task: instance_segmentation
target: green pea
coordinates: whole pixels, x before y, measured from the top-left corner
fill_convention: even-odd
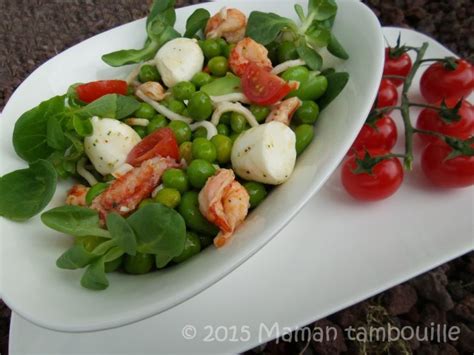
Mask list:
[[[220,164],[224,164],[230,161],[231,152],[233,143],[231,139],[227,136],[218,134],[218,135],[213,136],[211,139],[212,144],[214,145],[217,153],[217,162]]]
[[[201,234],[206,235],[215,236],[218,232],[217,227],[205,219],[205,218],[201,213],[199,209],[198,192],[194,191],[188,191],[182,195],[181,202],[178,208],[178,211],[181,215],[185,221],[187,228],[191,229]]]
[[[152,269],[154,261],[153,255],[138,252],[133,256],[129,255],[125,255],[124,268],[127,273],[134,274],[143,274],[148,273]]]
[[[146,64],[141,67],[139,72],[138,79],[142,83],[150,81],[159,81],[161,78],[160,74],[157,69],[156,66]]]
[[[226,57],[227,58],[229,58],[232,51],[236,46],[236,44],[232,43],[233,44],[229,44],[224,48],[221,47],[221,49],[222,55]]]
[[[217,156],[216,147],[210,141],[205,138],[199,137],[193,140],[192,153],[193,159],[202,159],[207,161],[211,163],[215,161]]]
[[[88,191],[85,198],[86,202],[87,205],[91,205],[93,200],[104,191],[109,187],[109,184],[99,182],[92,186]]]
[[[129,96],[134,96],[135,92],[135,88],[133,86],[129,85],[128,87],[127,85],[127,90],[126,95]]]
[[[190,141],[192,133],[191,129],[188,124],[182,121],[176,120],[174,120],[169,123],[168,127],[172,129],[175,135],[178,144],[180,144],[186,141]]]
[[[179,146],[180,156],[181,158],[185,159],[188,164],[191,162],[192,158],[192,142],[184,142]]]
[[[180,202],[181,198],[180,192],[177,189],[165,187],[157,192],[156,196],[154,198],[155,202],[158,202],[170,208],[174,208],[178,206]]]
[[[199,237],[201,245],[201,249],[203,249],[207,247],[212,244],[213,244],[213,238],[212,236],[200,234]]]
[[[108,273],[115,271],[120,267],[123,261],[123,256],[121,256],[117,258],[104,264],[105,272]]]
[[[190,117],[189,112],[187,108],[187,107],[182,111],[181,115],[186,117]]]
[[[303,101],[301,106],[295,113],[295,120],[297,123],[314,124],[316,121],[319,115],[319,106],[313,101],[305,100],[307,101]]]
[[[278,57],[278,61],[281,63],[290,60],[298,59],[298,55],[296,47],[294,43],[295,42],[287,41],[283,41],[278,47],[277,53]]]
[[[218,43],[222,54],[226,51],[229,44],[228,44],[224,38],[217,38],[216,40]]]
[[[314,130],[312,125],[306,124],[302,124],[295,128],[296,143],[295,146],[297,154],[298,155],[302,153],[311,142],[314,136]]]
[[[140,137],[143,138],[147,135],[147,128],[142,126],[133,126],[133,128]]]
[[[150,105],[148,103],[142,102],[141,104],[140,102],[140,107],[135,111],[133,115],[138,118],[142,118],[151,119],[155,116],[156,112],[154,108]]]
[[[207,39],[199,43],[205,57],[208,59],[218,56],[221,54],[221,48],[218,41],[214,39]]]
[[[157,114],[151,119],[147,127],[146,127],[148,135],[152,133],[158,129],[167,126],[168,122],[168,121],[165,117],[160,114]]]
[[[232,143],[233,144],[238,137],[239,137],[241,133],[237,133],[236,132],[232,133],[229,137],[231,139]]]
[[[172,89],[172,93],[174,97],[178,100],[189,100],[191,96],[196,90],[195,85],[191,82],[187,81],[183,81],[175,85]]]
[[[281,76],[285,81],[291,81],[291,80],[295,81],[299,81],[300,83],[307,80],[309,75],[309,70],[304,66],[296,66],[286,70]]]
[[[204,127],[198,127],[198,128],[194,130],[193,135],[193,140],[197,138],[206,138],[207,136],[207,129]]]
[[[327,88],[328,84],[326,77],[320,75],[316,72],[310,72],[307,80],[300,82],[300,85],[298,89],[291,92],[287,97],[291,97],[296,96],[302,100],[310,100],[314,101],[320,97],[324,94]]]
[[[220,123],[224,124],[228,126],[230,125],[230,121],[232,113],[233,112],[226,112],[222,114],[219,120],[219,124]]]
[[[188,259],[197,254],[201,251],[201,244],[198,235],[192,232],[187,232],[186,234],[186,238],[184,248],[180,255],[177,256],[173,258],[173,262],[180,263]]]
[[[226,136],[228,136],[230,132],[230,130],[228,126],[225,124],[221,123],[216,126],[216,127],[218,134]]]
[[[220,77],[225,75],[228,71],[229,67],[227,59],[223,56],[218,56],[213,58],[208,62],[208,66],[210,71],[213,75],[218,76]]]
[[[186,108],[185,104],[181,101],[177,100],[174,98],[169,98],[164,101],[164,105],[172,111],[178,114],[181,114],[184,110]]]
[[[139,205],[138,207],[139,209],[145,207],[147,205],[156,202],[153,199],[149,198],[142,200]]]
[[[250,108],[250,110],[255,117],[258,123],[259,122],[260,123],[264,121],[269,114],[271,110],[267,107],[265,106],[251,105]]]
[[[211,116],[213,109],[212,102],[208,94],[200,91],[193,94],[190,99],[188,105],[188,109],[190,113],[191,117],[198,121],[206,120]]]
[[[173,168],[165,171],[162,177],[162,181],[164,186],[168,188],[172,188],[178,190],[181,194],[185,192],[189,189],[189,183],[188,178],[185,172],[180,169]]]
[[[213,80],[209,73],[203,72],[199,72],[195,74],[191,80],[191,81],[195,86],[199,88],[205,85],[210,83]]]
[[[235,112],[232,112],[231,116],[230,123],[232,130],[236,133],[240,133],[244,131],[246,127],[247,121],[245,117],[239,113]]]
[[[247,191],[249,195],[250,199],[250,207],[253,208],[257,207],[266,197],[267,196],[267,192],[265,186],[261,183],[250,181],[252,182],[248,182],[243,185],[244,187]]]
[[[194,159],[190,164],[187,169],[187,173],[189,181],[192,186],[196,188],[202,188],[205,184],[207,180],[210,176],[214,175],[215,169],[213,165],[209,162],[205,160],[201,159]]]

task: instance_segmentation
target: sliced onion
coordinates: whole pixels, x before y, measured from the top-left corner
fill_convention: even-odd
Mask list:
[[[227,102],[223,102],[216,105],[216,108],[212,116],[211,121],[213,125],[217,126],[222,115],[227,112],[236,112],[242,114],[247,120],[250,126],[254,127],[259,125],[254,115],[245,107],[242,104],[238,103]]]
[[[87,170],[86,171],[85,164],[86,160],[87,159],[83,158],[78,161],[78,162],[76,166],[76,170],[78,174],[84,178],[89,184],[91,186],[92,186],[98,183],[97,179]]]
[[[142,92],[138,89],[134,94],[145,102],[149,104],[159,113],[171,120],[177,120],[182,121],[188,123],[188,124],[192,122],[192,119],[178,114],[170,110],[166,107],[153,100],[148,97]]]
[[[246,96],[242,93],[231,93],[229,94],[216,96],[212,96],[210,97],[213,103],[216,104],[223,102],[235,102],[250,103],[250,102]]]
[[[134,168],[133,166],[127,163],[125,163],[121,165],[111,174],[116,178],[118,178],[124,175]]]
[[[306,62],[300,59],[295,59],[297,60],[292,60],[286,61],[278,65],[272,69],[271,73],[277,75],[283,72],[292,67],[304,65],[306,64]]]
[[[215,125],[208,121],[199,121],[201,122],[196,122],[190,125],[191,130],[193,131],[200,127],[204,127],[207,131],[207,139],[210,140],[213,136],[217,135],[217,130]]]
[[[164,188],[164,185],[162,184],[158,185],[152,192],[151,197],[154,198],[157,194],[158,192]]]
[[[149,125],[149,121],[148,119],[140,118],[129,118],[124,120],[125,123],[130,126],[141,126],[145,127]]]

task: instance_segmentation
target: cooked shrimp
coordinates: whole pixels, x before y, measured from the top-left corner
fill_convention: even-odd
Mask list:
[[[66,204],[68,205],[81,206],[86,206],[86,198],[85,200],[88,190],[89,192],[89,187],[87,187],[81,184],[77,184],[73,186],[72,186],[68,193],[66,200]]]
[[[168,169],[179,166],[174,159],[168,158],[156,157],[145,161],[138,167],[131,170],[117,179],[100,195],[93,201],[91,207],[97,210],[102,220],[105,220],[108,213],[113,211],[123,215],[127,215],[136,209],[139,203],[144,199],[150,196],[152,192],[159,183],[163,172]]]
[[[227,243],[235,230],[244,220],[248,212],[249,206],[249,196],[245,188],[239,182],[235,181],[235,175],[231,169],[220,169],[216,174],[207,180],[206,184],[199,194],[199,207],[202,214],[211,222],[218,226],[220,230],[219,234],[214,239],[214,246],[221,247]]]
[[[267,117],[265,122],[267,123],[273,121],[277,121],[289,126],[293,115],[296,111],[301,105],[301,100],[296,97],[292,97],[281,102],[275,105],[270,113]]]
[[[247,20],[245,15],[237,9],[232,8],[228,9],[224,8],[208,20],[205,30],[206,38],[217,38],[224,37],[228,43],[236,43],[244,38]]]
[[[229,65],[232,70],[236,75],[240,76],[244,73],[246,65],[250,62],[252,62],[263,68],[267,69],[269,72],[272,68],[272,64],[268,56],[268,50],[262,45],[250,38],[246,37],[240,41],[236,45],[231,52],[229,58]]]

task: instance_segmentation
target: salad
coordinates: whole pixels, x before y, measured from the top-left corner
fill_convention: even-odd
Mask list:
[[[174,29],[176,18],[173,0],[154,0],[146,24],[147,36],[143,49],[120,50],[103,56],[103,61],[112,66],[134,65],[127,78],[73,84],[64,95],[54,97],[25,112],[16,122],[13,134],[13,146],[18,156],[29,163],[29,167],[6,174],[0,180],[0,216],[16,221],[24,221],[41,212],[53,197],[58,179],[74,179],[75,183],[65,197],[65,204],[42,213],[41,220],[48,227],[74,237],[74,244],[57,259],[57,267],[64,269],[85,269],[81,282],[82,287],[99,290],[107,288],[109,284],[106,273],[114,271],[142,274],[186,261],[210,245],[220,248],[228,244],[251,210],[257,207],[274,187],[284,183],[291,177],[297,158],[312,141],[319,113],[342,91],[349,78],[348,74],[323,67],[322,49],[344,60],[349,56],[331,31],[337,11],[335,0],[309,0],[307,9],[294,5],[300,23],[273,13],[252,12],[248,17],[236,8],[224,8],[212,16],[206,9],[198,9],[187,19],[185,33],[181,34]]]

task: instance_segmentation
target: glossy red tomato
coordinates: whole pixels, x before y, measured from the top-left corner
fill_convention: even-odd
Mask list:
[[[388,79],[382,79],[380,87],[378,93],[377,99],[377,103],[376,107],[379,108],[394,106],[398,103],[398,94],[396,86]]]
[[[461,117],[458,121],[445,121],[440,115],[438,111],[431,109],[423,109],[420,113],[417,120],[416,127],[420,129],[433,131],[462,139],[466,139],[473,135],[474,135],[474,107],[467,101],[463,100],[462,104],[457,114]],[[432,135],[420,134],[420,138],[427,143],[436,141],[438,139]],[[458,100],[453,98],[448,98],[445,103],[448,107],[452,108],[457,104]]]
[[[423,74],[420,80],[420,91],[425,100],[430,103],[434,103],[444,98],[448,98],[452,97],[459,100],[463,97],[467,97],[472,92],[474,84],[474,72],[471,64],[464,60],[460,59],[456,61],[456,68],[452,69],[442,62],[436,62],[430,65],[426,71]]]
[[[383,116],[379,118],[372,124],[365,123],[362,128],[352,146],[350,151],[357,151],[365,149],[384,149],[388,151],[395,145],[398,135],[396,126],[392,118],[388,116]]]
[[[134,166],[139,166],[144,161],[157,156],[170,157],[176,160],[179,160],[179,148],[174,134],[171,128],[166,127],[157,130],[151,134],[147,136],[132,149],[127,158],[127,163],[128,163]]]
[[[108,94],[116,94],[125,95],[127,94],[128,86],[126,82],[122,80],[101,80],[79,85],[76,88],[76,92],[80,100],[87,103],[94,101],[99,98]]]
[[[447,188],[459,188],[474,185],[474,156],[460,156],[450,159],[446,159],[453,149],[445,143],[441,141],[437,141],[437,142],[429,144],[424,150],[421,157],[421,167],[423,172],[430,182],[437,186]]]
[[[391,52],[391,48],[385,48],[385,59],[383,75],[393,75],[406,77],[410,71],[412,67],[412,61],[410,57],[407,53],[403,53],[397,56],[398,55],[393,54],[393,49]],[[397,86],[400,86],[404,81],[400,79],[391,78],[390,81]]]
[[[372,201],[384,199],[390,196],[396,192],[402,183],[404,174],[402,166],[400,162],[397,158],[392,158],[380,161],[371,169],[371,173],[365,172],[359,173],[355,172],[358,166],[356,160],[356,156],[363,158],[366,151],[360,151],[355,154],[351,155],[344,163],[341,170],[341,178],[343,186],[350,195],[356,199],[367,201]],[[377,149],[367,150],[371,157],[375,157],[388,154],[388,151]]]
[[[284,98],[293,88],[284,80],[254,63],[251,62],[246,65],[245,70],[241,78],[241,83],[243,92],[248,99],[255,104],[264,105],[272,105]]]

